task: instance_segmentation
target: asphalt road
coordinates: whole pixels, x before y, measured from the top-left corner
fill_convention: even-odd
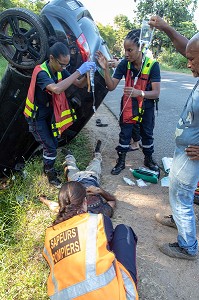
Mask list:
[[[182,110],[191,91],[197,80],[192,75],[179,73],[167,72],[161,72],[162,79],[161,82],[161,90],[160,99],[158,107],[158,115],[156,112],[156,123],[154,133],[154,142],[155,148],[154,157],[160,164],[163,156],[172,157],[175,143],[174,142],[174,136],[175,128]],[[118,118],[120,109],[120,100],[123,92],[124,80],[122,80],[115,91],[109,92],[104,100],[104,104],[111,110],[114,115]]]

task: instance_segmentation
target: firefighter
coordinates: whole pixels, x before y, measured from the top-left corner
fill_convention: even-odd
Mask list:
[[[24,111],[24,114],[29,125],[29,130],[33,135],[36,141],[42,145],[43,149],[43,155],[44,173],[47,175],[49,183],[59,188],[61,187],[61,183],[54,168],[57,152],[58,138],[64,130],[71,126],[76,119],[75,111],[69,108],[68,102],[66,98],[65,91],[72,84],[76,85],[77,87],[82,88],[88,83],[85,77],[77,79],[92,68],[95,69],[95,62],[85,62],[72,74],[69,73],[67,69],[69,67],[70,55],[68,47],[63,43],[51,38],[49,42],[50,47],[49,52],[49,59],[40,65],[36,66],[33,72]]]
[[[126,153],[128,152],[132,134],[133,124],[140,123],[140,133],[144,156],[144,165],[150,169],[156,171],[160,170],[154,161],[152,155],[154,151],[153,136],[155,113],[154,115],[155,101],[159,96],[160,90],[160,71],[159,64],[152,58],[148,57],[141,51],[139,42],[140,30],[136,29],[129,32],[124,41],[125,57],[116,68],[112,78],[110,75],[108,62],[104,55],[99,51],[96,52],[96,57],[104,72],[105,79],[108,90],[113,91],[116,87],[124,75],[125,79],[125,86],[121,104],[120,125],[119,144],[116,148],[119,157],[115,166],[111,172],[114,176],[118,174],[125,168],[125,163]]]
[[[136,236],[131,228],[122,224],[116,226],[114,231],[110,218],[101,214],[97,214],[87,213],[87,208],[86,189],[80,182],[74,181],[70,181],[62,186],[60,190],[58,200],[60,208],[57,217],[52,226],[46,230],[45,244],[43,254],[50,267],[50,272],[47,284],[49,298],[55,300],[63,299],[68,300],[72,299],[81,300],[104,299],[125,300],[129,299],[134,300],[138,299],[136,285],[137,281],[136,276],[136,244],[137,240]]]

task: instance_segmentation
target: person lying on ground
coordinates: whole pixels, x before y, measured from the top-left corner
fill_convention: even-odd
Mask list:
[[[91,161],[87,167],[85,171],[80,171],[77,166],[75,158],[70,151],[65,158],[64,167],[66,176],[68,181],[76,181],[80,182],[85,186],[87,194],[87,200],[88,208],[89,212],[97,213],[101,213],[110,217],[112,217],[114,208],[116,204],[116,200],[115,196],[104,190],[100,185],[101,166],[102,158],[100,151],[101,141],[98,140],[97,145],[94,152],[94,157]],[[56,202],[50,201],[44,196],[40,196],[40,201],[47,205],[53,211],[57,212],[59,208],[58,205],[59,204],[55,205]]]

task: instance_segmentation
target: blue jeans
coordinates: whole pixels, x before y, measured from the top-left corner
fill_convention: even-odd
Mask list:
[[[172,165],[169,176],[170,178],[169,197],[170,203],[172,210],[173,217],[177,226],[178,232],[178,243],[180,247],[185,249],[189,254],[193,255],[197,254],[198,250],[198,242],[196,236],[196,227],[194,209],[194,193],[198,183],[199,179],[199,160],[190,160],[186,154],[184,148],[180,148],[176,147],[175,151]]]

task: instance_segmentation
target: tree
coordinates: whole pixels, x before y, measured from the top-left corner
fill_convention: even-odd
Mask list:
[[[114,24],[116,28],[116,43],[115,47],[119,50],[116,51],[119,52],[119,56],[122,56],[123,54],[123,45],[124,39],[129,31],[136,27],[130,21],[127,16],[120,14],[121,15],[117,15],[114,19]]]
[[[28,0],[30,1],[24,0],[0,0],[0,9],[3,10],[10,8],[17,7],[26,8],[38,14],[41,10],[44,5],[49,1],[47,0]]]
[[[12,6],[12,4],[10,0],[0,0],[0,11],[2,11],[6,9],[7,9]]]
[[[110,50],[113,55],[121,57],[123,54],[123,45],[124,39],[129,31],[136,27],[136,25],[133,25],[128,18],[124,15],[120,14],[121,15],[117,15],[114,19],[114,26],[109,25],[105,26],[99,23],[97,25],[99,30],[102,37],[107,43],[108,46]]]
[[[97,23],[97,26],[99,30],[100,34],[103,39],[107,44],[108,47],[111,53],[115,55],[116,50],[115,46],[116,42],[116,32],[111,25],[107,25],[105,26],[100,23]]]
[[[153,2],[153,5],[151,0],[139,0],[137,6],[136,14],[139,25],[144,17],[146,20],[148,16],[154,15],[158,15],[162,17],[173,27],[183,35],[184,35],[188,38],[192,37],[196,31],[196,27],[192,20],[193,20],[193,15],[195,10],[197,6],[197,0],[183,0],[185,1],[177,0],[158,0]],[[170,52],[175,51],[168,37],[164,34],[158,31],[155,31],[152,45],[153,51],[155,47],[157,53],[159,53],[162,47],[168,48]]]

